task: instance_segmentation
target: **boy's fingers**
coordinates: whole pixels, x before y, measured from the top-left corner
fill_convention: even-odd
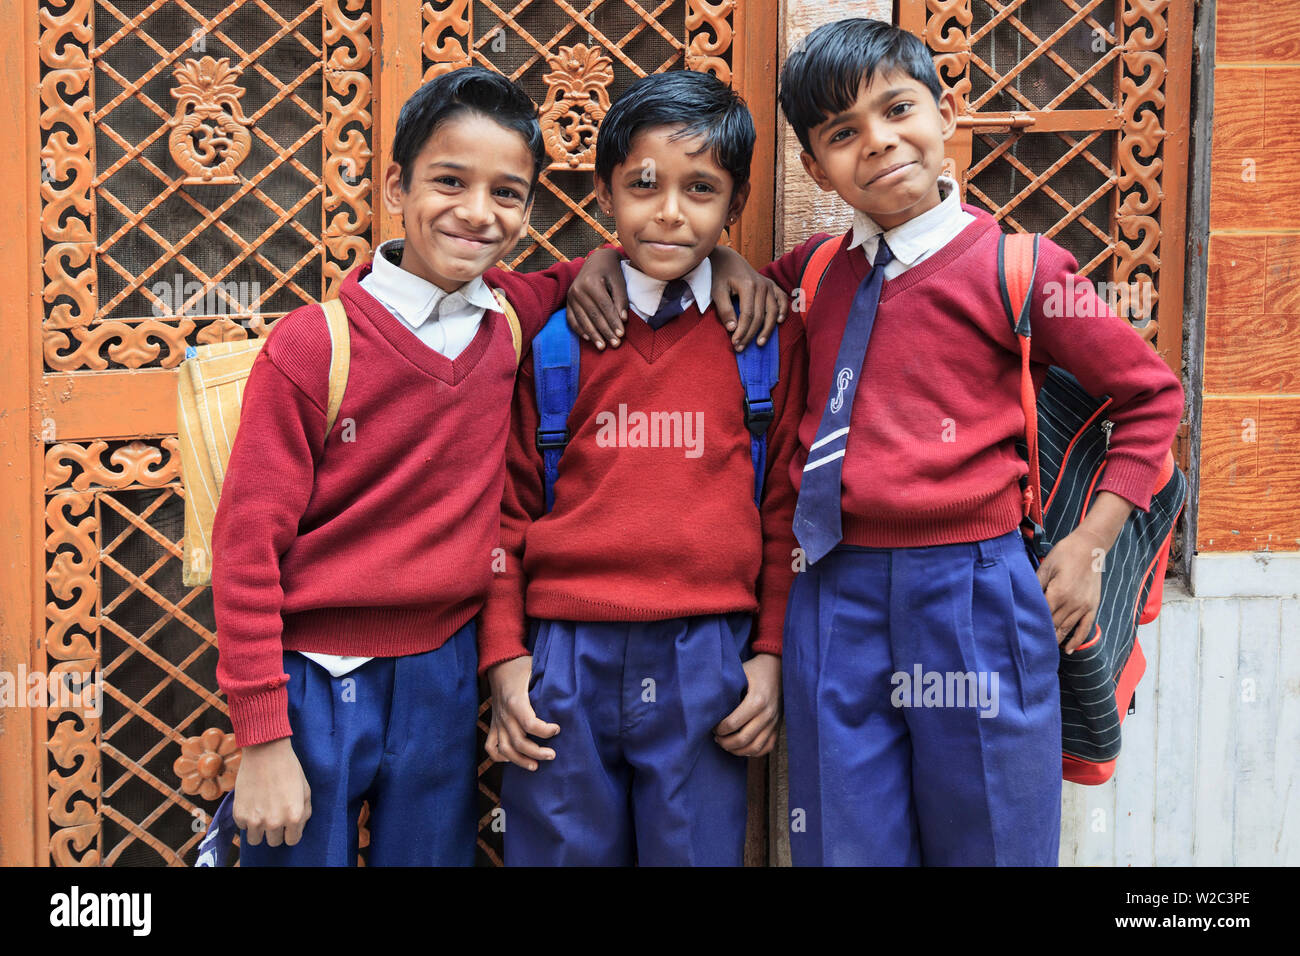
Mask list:
[[[718,318],[729,331],[735,329],[736,313],[728,294],[724,294],[720,300],[715,289],[715,296],[714,303]]]
[[[511,741],[511,745],[516,753],[533,763],[540,761],[549,761],[555,759],[555,752],[549,748],[542,747],[521,733]]]
[[[738,290],[739,310],[736,328],[732,336],[732,343],[739,351],[752,340],[753,336],[755,297],[753,288],[749,285],[742,285]]]
[[[1057,627],[1057,634],[1058,644],[1063,642],[1069,636],[1081,619],[1083,612],[1078,610],[1071,610],[1062,617],[1061,622]]]
[[[763,300],[762,319],[757,340],[759,345],[764,345],[768,341],[780,318],[781,314],[780,304],[769,285]]]
[[[521,727],[527,734],[533,737],[546,738],[552,737],[560,732],[560,727],[556,724],[543,721],[531,712],[520,720]]]
[[[264,831],[261,825],[251,824],[245,828],[245,837],[250,845],[260,845],[264,835]]]
[[[268,827],[265,833],[266,842],[268,847],[278,847],[282,845],[284,832],[282,826],[275,826],[273,827]]]
[[[1071,653],[1094,636],[1095,613],[1090,612],[1085,614],[1079,623],[1074,629],[1073,636],[1065,646],[1065,650],[1067,654]]]
[[[719,738],[730,736],[743,728],[755,718],[762,708],[760,704],[747,695],[731,714],[727,715],[715,728],[714,732]]]
[[[612,295],[612,302],[615,320],[619,322],[617,328],[621,336],[624,329],[622,322],[626,320],[629,308],[629,302],[625,287],[615,284],[608,290]]]

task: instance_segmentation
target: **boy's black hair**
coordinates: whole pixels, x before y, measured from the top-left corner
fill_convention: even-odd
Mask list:
[[[711,74],[685,70],[679,70],[642,77],[625,91],[611,107],[599,127],[596,146],[595,171],[597,177],[608,184],[615,168],[626,160],[636,133],[648,128],[681,124],[685,127],[674,135],[674,139],[703,135],[715,161],[732,176],[735,189],[748,182],[756,134],[751,114],[742,97]]]
[[[942,90],[931,55],[921,40],[907,31],[881,21],[863,18],[851,18],[823,25],[810,33],[789,55],[781,72],[779,100],[782,110],[805,151],[811,152],[809,132],[830,117],[849,109],[856,100],[863,82],[870,82],[875,73],[900,71],[925,86],[938,103]]]
[[[483,67],[471,66],[446,73],[422,85],[402,106],[397,122],[392,151],[394,160],[401,168],[401,183],[403,190],[409,190],[413,165],[422,148],[440,125],[460,113],[473,112],[487,117],[505,128],[519,133],[533,156],[534,166],[529,197],[548,158],[540,128],[536,104],[520,87],[502,75]]]

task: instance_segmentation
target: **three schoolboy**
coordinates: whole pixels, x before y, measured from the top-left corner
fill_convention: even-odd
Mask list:
[[[1051,363],[1064,366],[1091,392],[1112,396],[1110,460],[1086,519],[1036,568],[1021,539],[1019,364],[997,287],[996,220],[957,200],[955,183],[940,176],[944,143],[955,126],[955,108],[920,41],[886,24],[852,19],[815,30],[788,59],[781,81],[781,107],[800,140],[807,172],[857,211],[806,314],[807,394],[789,464],[789,512],[808,568],[794,578],[785,625],[783,681],[790,757],[791,844],[796,863],[1055,863],[1061,809],[1057,643],[1067,652],[1089,636],[1100,589],[1094,554],[1107,550],[1132,507],[1144,508],[1182,409],[1180,384],[1125,321],[1043,317],[1042,287],[1072,277],[1078,266],[1065,250],[1044,241],[1032,307],[1035,382]],[[507,768],[507,853],[518,828],[530,861],[717,861],[728,855],[690,832],[699,820],[734,820],[737,804],[697,792],[674,804],[652,793],[659,767],[677,773],[679,756],[724,697],[712,686],[707,706],[676,730],[634,739],[660,700],[658,674],[718,674],[745,652],[746,614],[759,604],[755,661],[783,649],[772,627],[776,554],[761,553],[763,583],[732,614],[720,609],[712,585],[751,579],[752,566],[715,568],[680,546],[676,565],[633,569],[626,553],[663,549],[691,520],[648,526],[643,516],[671,497],[688,500],[705,485],[649,471],[642,486],[620,470],[636,455],[574,438],[556,488],[556,509],[540,517],[522,374],[502,529],[514,567],[494,581],[483,626],[511,639],[488,642],[480,663],[494,672],[493,756],[538,769]],[[446,549],[445,536],[424,532],[409,511],[370,510],[365,535],[339,505],[349,495],[369,499],[385,447],[375,446],[369,466],[326,479],[317,492],[260,504],[276,534],[227,570],[228,619],[256,652],[222,665],[233,718],[259,735],[283,730],[283,680],[238,679],[274,669],[281,643],[251,637],[284,629],[286,650],[310,629],[312,650],[385,653],[380,633],[401,635],[410,612],[442,642],[473,626],[454,612],[468,606],[365,609],[412,594],[409,574],[435,557],[402,536]],[[666,234],[623,235],[616,162],[602,180],[635,273],[626,274],[637,321],[627,322],[627,348],[582,366],[590,398],[607,402],[633,383],[635,360],[654,367],[682,337],[680,315],[650,330],[658,283],[685,277],[690,296],[674,288],[690,312],[697,261]],[[894,677],[917,665],[930,672],[997,675],[1000,698],[995,717],[970,707],[905,708],[890,703]],[[290,408],[323,432],[323,375],[295,375],[294,360],[311,355],[322,370],[321,342],[277,330],[282,341],[259,374]],[[298,477],[323,444],[309,427],[268,415],[239,451],[252,458],[277,443],[300,457],[277,464]],[[644,655],[691,636],[696,615],[710,617],[720,666]],[[348,566],[358,614],[312,606],[313,588]],[[628,791],[633,766],[649,781],[646,816],[600,817],[610,800]],[[820,235],[763,270],[788,292],[797,289]],[[493,261],[489,231],[445,233],[452,259]],[[299,778],[268,760],[256,784],[292,805]],[[251,582],[270,567],[275,547],[285,548],[283,600],[268,600]],[[619,154],[622,160],[682,157],[681,142],[652,129],[653,156],[638,156],[633,136]],[[347,544],[379,537],[392,566],[358,565]],[[749,533],[788,544],[788,528],[771,526],[751,505]],[[376,413],[363,387],[339,415],[363,422]],[[494,336],[502,384],[514,373],[508,339]],[[746,721],[763,727],[744,749],[767,749],[772,721],[766,712]],[[540,294],[506,288],[511,301],[557,304],[553,287]],[[659,226],[682,215],[663,202],[659,211],[627,221]],[[524,608],[538,621],[531,662],[523,649]],[[728,422],[729,465],[749,449]],[[782,330],[783,385],[800,375],[790,360]],[[547,310],[515,307],[534,332]],[[573,421],[589,428],[600,408],[578,406]],[[755,676],[732,671],[737,702]],[[578,740],[597,724],[614,735],[598,742]],[[472,738],[471,688],[459,705]],[[477,475],[481,501],[502,487]],[[349,640],[334,640],[335,619],[346,622]],[[734,556],[741,520],[725,531]],[[368,694],[389,695],[397,673]],[[600,485],[613,468],[617,495]],[[636,529],[621,539],[611,519]],[[569,527],[569,542],[545,530]]]

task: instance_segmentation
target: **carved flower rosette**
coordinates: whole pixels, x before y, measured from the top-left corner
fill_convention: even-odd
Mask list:
[[[216,728],[209,728],[201,735],[186,739],[182,745],[181,756],[174,761],[173,770],[180,779],[182,792],[209,801],[214,800],[234,788],[241,755],[233,733],[224,733]]]

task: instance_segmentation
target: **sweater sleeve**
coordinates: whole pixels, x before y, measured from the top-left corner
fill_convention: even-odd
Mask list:
[[[283,672],[280,558],[294,540],[313,488],[314,463],[323,448],[329,347],[307,332],[305,310],[282,318],[255,361],[244,391],[240,421],[230,457],[214,523],[212,589],[218,639],[217,681],[228,700],[232,725],[240,747],[291,736],[288,718],[287,675]],[[275,360],[274,353],[283,350],[319,367],[295,369],[305,381],[319,380],[321,395],[309,395]],[[324,326],[319,308],[314,317]]]
[[[786,603],[794,576],[794,551],[793,516],[797,497],[790,473],[791,462],[798,446],[798,428],[805,405],[807,384],[807,344],[801,319],[797,315],[789,317],[778,333],[781,344],[780,378],[774,394],[777,415],[770,426],[761,513],[763,552],[758,591],[759,609],[753,651],[781,654]]]
[[[535,398],[531,356],[526,356],[518,374],[506,452],[507,468],[501,512],[501,546],[504,552],[504,568],[496,566],[479,622],[478,637],[480,675],[496,664],[529,654],[525,643],[526,627],[525,609],[526,579],[522,566],[526,535],[532,523],[545,512],[543,459],[534,442],[539,419]]]
[[[1060,366],[1070,372],[1091,395],[1110,395],[1112,403],[1106,414],[1114,424],[1105,471],[1096,490],[1114,492],[1145,512],[1149,509],[1155,482],[1182,417],[1184,394],[1177,377],[1125,319],[1118,317],[1096,293],[1090,280],[1077,274],[1077,262],[1070,253],[1046,238],[1040,245],[1039,268],[1031,314],[1031,360]]]
[[[565,305],[569,287],[583,267],[586,259],[578,258],[573,260],[558,262],[543,271],[527,273],[491,268],[483,276],[489,286],[501,289],[517,312],[524,342],[530,342],[542,328],[551,315]]]

